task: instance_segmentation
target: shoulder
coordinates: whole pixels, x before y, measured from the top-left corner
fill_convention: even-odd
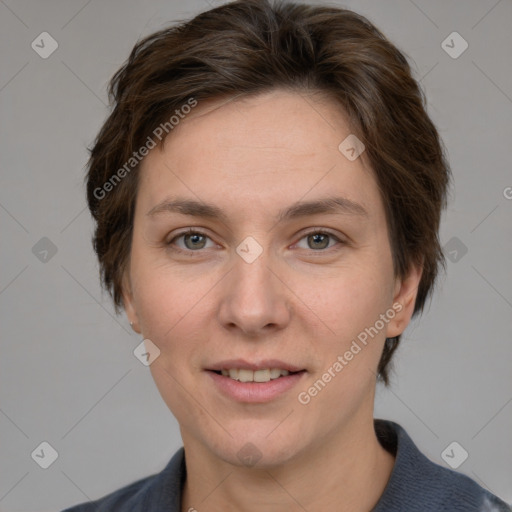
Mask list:
[[[182,446],[173,456],[165,468],[160,473],[140,479],[97,500],[80,504],[64,510],[61,512],[110,512],[114,510],[121,512],[162,512],[179,512],[181,505],[181,489],[185,476],[184,450]]]
[[[375,428],[379,440],[384,447],[396,455],[395,465],[386,488],[373,512],[408,512],[429,510],[434,511],[449,510],[453,512],[511,512],[512,508],[504,502],[480,486],[475,481],[464,475],[434,463],[421,453],[403,428],[394,422],[379,420],[375,420]]]
[[[114,510],[125,511],[137,510],[136,506],[141,506],[144,501],[147,494],[147,489],[152,486],[156,476],[151,476],[135,482],[94,501],[80,504],[66,509],[61,512],[105,512]]]

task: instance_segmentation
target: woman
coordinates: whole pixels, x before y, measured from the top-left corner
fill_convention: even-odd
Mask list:
[[[162,472],[132,484],[96,501],[67,511],[225,511],[334,510],[338,511],[511,510],[507,505],[467,477],[432,463],[421,454],[399,424],[372,419],[376,381],[387,383],[390,360],[411,317],[422,310],[443,260],[437,232],[451,174],[438,134],[425,110],[423,96],[403,55],[365,18],[345,9],[246,0],[227,4],[199,15],[191,21],[156,33],[138,43],[109,86],[114,108],[92,147],[87,181],[89,206],[96,223],[94,242],[105,287],[111,292],[116,308],[125,310],[133,329],[146,340],[142,353],[164,401],[180,423],[183,445]]]

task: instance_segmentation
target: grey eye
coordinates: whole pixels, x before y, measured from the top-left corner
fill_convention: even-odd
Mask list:
[[[316,233],[307,236],[308,242],[308,246],[312,249],[323,249],[329,246],[329,241],[330,235],[323,233]]]
[[[188,234],[182,235],[186,248],[191,250],[198,249],[203,249],[206,244],[206,239],[207,237],[201,234],[197,233]]]

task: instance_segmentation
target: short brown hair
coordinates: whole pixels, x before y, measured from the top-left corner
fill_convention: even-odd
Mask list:
[[[441,212],[445,205],[450,172],[439,135],[426,111],[426,101],[405,57],[368,19],[347,9],[263,0],[238,0],[204,12],[187,22],[182,22],[148,36],[136,44],[128,59],[112,78],[108,92],[113,109],[101,129],[90,151],[87,180],[88,205],[96,223],[93,244],[99,260],[102,283],[111,295],[118,313],[122,305],[122,282],[130,252],[139,166],[132,158],[163,122],[168,124],[169,116],[192,101],[256,94],[279,88],[326,93],[345,110],[356,135],[366,145],[365,157],[369,160],[382,195],[389,229],[395,275],[404,277],[413,264],[422,266],[423,270],[413,313],[421,311],[433,287],[439,268],[445,265],[438,234]],[[386,339],[378,370],[380,379],[388,384],[388,365],[400,339]],[[125,166],[130,160],[133,169]]]

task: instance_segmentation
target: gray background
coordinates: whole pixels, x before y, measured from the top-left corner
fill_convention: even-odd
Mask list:
[[[177,19],[188,17],[215,4],[204,1],[72,1],[0,0],[1,76],[1,148],[0,217],[2,237],[0,287],[1,326],[0,391],[0,508],[1,512],[58,510],[99,496],[162,469],[181,442],[176,422],[161,399],[148,371],[131,353],[141,340],[131,330],[124,316],[116,317],[107,296],[100,290],[95,259],[90,242],[92,223],[85,205],[83,179],[87,150],[106,115],[106,84],[139,38]],[[367,16],[410,57],[415,73],[427,92],[429,110],[447,146],[455,180],[451,202],[442,226],[442,240],[451,254],[446,274],[428,311],[410,327],[399,352],[391,389],[379,388],[375,415],[401,423],[428,457],[445,466],[441,453],[454,440],[470,454],[459,470],[511,503],[512,499],[512,380],[511,368],[512,276],[512,180],[510,150],[512,138],[512,4],[511,0],[393,1],[371,0],[342,3]],[[43,440],[51,443],[59,457],[47,470],[39,467],[30,456]],[[60,46],[48,59],[42,59],[30,46],[43,30],[49,32]],[[462,35],[470,47],[455,60],[440,45],[455,30]],[[50,239],[58,252],[41,253],[42,237]]]

